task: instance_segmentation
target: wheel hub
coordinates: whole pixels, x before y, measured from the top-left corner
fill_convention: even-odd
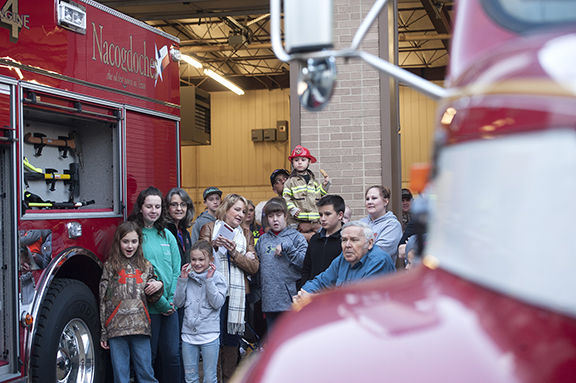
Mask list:
[[[93,381],[94,375],[94,347],[92,337],[88,327],[85,322],[79,319],[73,319],[65,325],[60,336],[56,359],[56,377],[58,383],[89,383]]]

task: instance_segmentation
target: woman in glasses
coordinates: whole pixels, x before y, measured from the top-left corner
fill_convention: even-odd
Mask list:
[[[189,251],[192,244],[190,234],[187,228],[191,227],[194,216],[194,208],[192,200],[184,189],[180,188],[173,188],[167,193],[165,198],[166,206],[168,206],[167,223],[166,228],[173,234],[177,241],[181,258],[181,266],[189,262]]]
[[[171,189],[165,196],[165,201],[167,208],[166,222],[167,220],[166,228],[173,234],[177,241],[181,259],[181,267],[190,261],[189,254],[192,246],[191,237],[188,228],[192,226],[194,215],[194,208],[192,200],[184,189],[175,187]],[[184,315],[184,308],[178,308],[178,312],[180,331],[182,327]],[[180,382],[175,383],[184,383],[184,378],[183,361],[181,361]],[[182,355],[181,348],[182,348],[181,339],[179,336],[180,342],[179,341],[180,355]]]

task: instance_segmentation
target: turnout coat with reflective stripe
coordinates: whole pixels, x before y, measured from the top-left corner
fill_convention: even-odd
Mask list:
[[[319,215],[316,203],[321,197],[327,194],[327,192],[320,183],[318,183],[310,171],[310,181],[307,184],[304,178],[298,175],[291,175],[285,183],[283,191],[283,197],[287,204],[288,211],[291,211],[294,207],[300,209],[300,213],[297,218],[298,220],[307,221],[314,221],[319,219]]]

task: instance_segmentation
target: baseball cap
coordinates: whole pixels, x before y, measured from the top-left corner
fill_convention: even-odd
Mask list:
[[[221,198],[222,192],[222,191],[216,187],[209,187],[205,189],[203,193],[203,198],[205,201],[207,197],[211,194],[218,194]]]
[[[273,171],[270,176],[270,181],[272,186],[274,186],[276,178],[279,175],[284,175],[288,178],[290,175],[290,173],[285,169],[280,168]]]
[[[402,199],[407,199],[412,200],[413,198],[413,196],[410,190],[406,188],[403,188],[402,191],[401,195]]]

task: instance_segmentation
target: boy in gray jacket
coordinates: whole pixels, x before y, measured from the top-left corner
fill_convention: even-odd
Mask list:
[[[204,383],[216,383],[219,346],[220,324],[220,310],[226,299],[227,286],[223,275],[217,271],[213,263],[212,246],[208,241],[201,240],[195,243],[190,250],[190,262],[182,266],[181,274],[178,279],[174,296],[174,303],[177,308],[185,307],[182,331],[182,356],[184,367],[185,379],[187,383],[199,381],[198,364],[200,351],[202,355],[204,374]]]
[[[282,312],[290,310],[291,304],[291,298],[297,290],[296,283],[301,277],[303,263],[308,245],[304,236],[296,230],[286,226],[287,208],[284,199],[276,197],[267,202],[263,210],[270,230],[261,236],[256,246],[256,251],[260,261],[260,268],[262,292],[262,310],[266,318],[268,332]]]

